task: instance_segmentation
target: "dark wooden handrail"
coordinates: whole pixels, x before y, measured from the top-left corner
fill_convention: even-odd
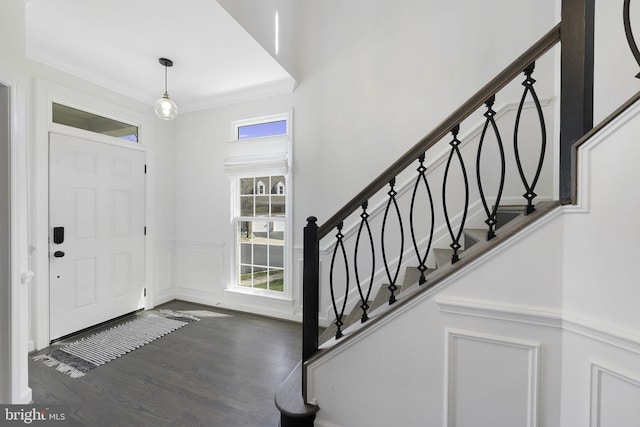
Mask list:
[[[513,80],[528,66],[535,61],[559,42],[561,37],[560,30],[560,24],[558,24],[538,41],[450,115],[368,185],[350,201],[339,210],[321,226],[317,229],[317,239],[320,240],[333,230],[344,219],[360,207],[421,155],[443,138],[456,126],[478,109],[488,99]]]

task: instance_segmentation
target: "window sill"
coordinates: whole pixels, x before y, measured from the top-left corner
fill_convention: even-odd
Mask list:
[[[293,303],[293,299],[289,296],[285,294],[280,294],[272,291],[262,290],[258,290],[250,288],[231,287],[224,290],[225,293],[235,294],[239,295],[255,297],[264,298],[271,300],[275,300],[284,302]]]

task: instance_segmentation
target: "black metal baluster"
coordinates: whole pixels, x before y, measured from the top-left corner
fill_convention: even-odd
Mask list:
[[[362,303],[360,306],[363,312],[361,319],[363,323],[368,319],[368,315],[367,311],[369,308],[368,302],[372,289],[375,271],[375,248],[372,233],[368,221],[369,214],[367,212],[368,202],[365,202],[362,206],[361,220],[356,239],[354,255],[354,269],[357,287]],[[371,253],[371,273],[368,288],[366,293],[363,291],[359,275],[358,264],[357,260],[361,234],[365,227],[369,238]]]
[[[396,300],[395,292],[396,292],[398,288],[396,284],[402,263],[403,250],[404,246],[404,235],[402,221],[399,208],[395,197],[397,193],[394,188],[396,180],[394,177],[389,183],[390,189],[387,194],[389,195],[389,199],[387,203],[383,220],[381,236],[381,244],[384,266],[389,282],[388,288],[391,293],[389,300],[389,304],[393,304]],[[400,246],[400,254],[396,270],[393,276],[390,271],[385,249],[384,238],[389,210],[393,204],[399,223],[401,243]]]
[[[414,186],[411,202],[410,211],[410,223],[411,235],[415,252],[419,262],[419,266],[417,267],[421,274],[419,281],[419,285],[426,283],[425,272],[427,270],[426,261],[431,248],[434,232],[435,223],[434,204],[430,187],[427,180],[426,173],[427,169],[424,165],[425,158],[425,154],[422,154],[419,158],[420,166],[416,169],[419,173]],[[430,226],[428,242],[423,256],[420,252],[417,241],[414,224],[414,210],[417,192],[420,182],[424,183],[428,196],[430,208],[431,222]]]
[[[623,20],[626,38],[633,55],[638,65],[640,66],[640,51],[635,40],[631,27],[630,16],[630,0],[624,0],[623,7]],[[635,75],[636,78],[640,78],[640,73]]]
[[[497,210],[499,206],[503,190],[505,177],[505,159],[503,143],[494,118],[496,113],[492,108],[495,102],[495,95],[493,95],[485,103],[487,110],[484,114],[485,120],[478,148],[476,162],[476,175],[480,196],[487,218],[485,222],[488,227],[487,236],[487,240],[491,240],[495,235],[495,231],[497,223]],[[487,131],[490,124],[496,137],[500,155],[500,162],[501,166],[500,173],[500,181],[498,190],[494,205],[492,209],[489,208],[484,192],[482,184],[480,166],[481,168],[481,154]]]
[[[465,166],[459,149],[460,141],[457,136],[459,132],[460,126],[456,125],[451,131],[453,139],[450,143],[451,149],[446,166],[443,181],[443,189],[442,193],[444,214],[446,223],[452,242],[449,246],[453,249],[452,264],[459,260],[459,256],[458,252],[461,248],[460,239],[462,235],[468,211],[469,199],[469,185]],[[455,155],[460,165],[463,177],[465,190],[465,202],[461,221],[458,232],[454,233],[448,211],[446,201],[446,194],[447,180],[452,159]]]
[[[337,241],[333,253],[330,271],[330,288],[332,303],[336,319],[335,323],[337,327],[335,338],[338,339],[343,336],[341,328],[344,324],[342,320],[344,315],[349,291],[349,272],[347,256],[343,240],[344,236],[341,231],[343,227],[343,222],[340,222],[337,227],[339,233],[336,235]],[[345,273],[346,279],[344,300],[340,311],[338,311],[334,290],[334,269],[336,256],[338,252],[339,248],[342,253],[345,265]]]
[[[527,200],[526,215],[536,210],[533,204],[533,199],[538,196],[535,192],[535,187],[540,176],[543,164],[546,147],[546,127],[541,105],[533,85],[537,81],[531,77],[535,67],[535,61],[523,71],[526,77],[522,84],[525,88],[519,106],[516,117],[514,135],[514,149],[517,167],[524,186],[526,191],[523,197]],[[518,147],[518,134],[520,121],[526,97],[528,93],[530,93],[535,105],[537,111],[541,129],[541,144],[540,155],[535,175],[530,185],[525,176],[523,169]]]

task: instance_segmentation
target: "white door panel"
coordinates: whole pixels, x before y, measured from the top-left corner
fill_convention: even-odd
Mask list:
[[[145,152],[69,136],[51,133],[50,138],[50,295],[50,338],[55,339],[144,307],[144,280]],[[53,227],[64,227],[64,242],[57,244],[53,238]]]

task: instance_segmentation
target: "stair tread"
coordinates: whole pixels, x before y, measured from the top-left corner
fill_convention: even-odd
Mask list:
[[[421,277],[420,270],[416,267],[408,267],[405,274],[405,278],[404,283],[402,287],[402,295],[419,285],[420,275]],[[431,269],[427,268],[424,274],[426,278],[433,272],[437,269]]]
[[[476,240],[477,241],[481,241],[486,240],[487,236],[487,230],[485,229],[464,229],[463,231],[465,235]]]
[[[434,248],[433,251],[434,257],[435,255],[436,264],[438,268],[451,264],[451,260],[453,253],[453,249],[439,248]]]
[[[341,330],[343,331],[350,326],[357,322],[361,320],[362,314],[362,310],[358,302],[353,308],[349,314],[343,317],[343,324]],[[334,321],[322,334],[319,338],[319,343],[322,343],[334,337],[337,331],[337,327]],[[369,307],[368,312],[372,310],[373,301],[368,302]]]
[[[527,206],[521,205],[503,205],[498,207],[496,211],[496,229],[498,229],[514,219],[524,214]]]
[[[387,288],[388,284],[383,284],[378,291],[374,299],[370,309],[372,311],[388,302],[391,294],[391,291]]]

